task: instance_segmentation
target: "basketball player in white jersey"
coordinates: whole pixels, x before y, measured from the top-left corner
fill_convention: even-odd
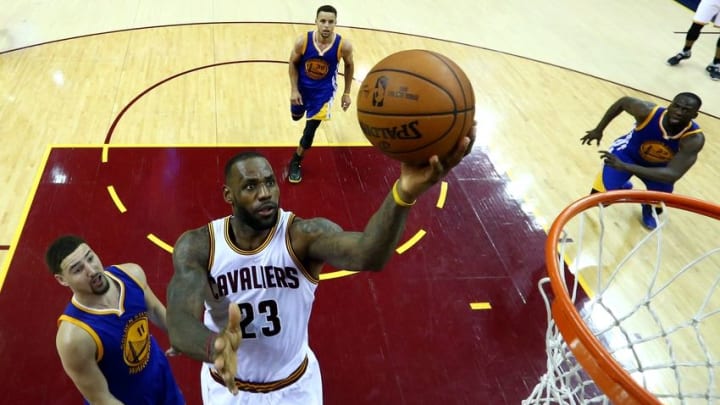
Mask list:
[[[174,349],[204,363],[201,370],[201,388],[204,404],[275,404],[310,405],[322,403],[322,385],[318,362],[308,344],[308,324],[322,265],[327,263],[338,269],[380,271],[391,257],[403,232],[408,213],[417,198],[449,172],[470,150],[476,133],[474,127],[467,136],[459,140],[454,151],[441,161],[434,155],[425,166],[401,165],[400,177],[362,232],[347,232],[326,218],[301,219],[278,207],[279,191],[276,177],[267,159],[254,152],[241,153],[230,159],[225,166],[224,200],[232,206],[232,215],[212,221],[206,226],[185,232],[177,241],[173,254],[175,273],[168,287],[167,330]]]

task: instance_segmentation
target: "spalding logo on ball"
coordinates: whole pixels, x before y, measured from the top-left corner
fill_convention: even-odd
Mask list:
[[[391,158],[415,164],[426,163],[433,154],[442,158],[450,152],[461,137],[469,133],[474,121],[475,101],[473,89],[466,75],[452,60],[438,53],[425,50],[407,50],[392,54],[377,63],[366,76],[361,85],[356,105],[359,124],[366,138],[378,149]]]

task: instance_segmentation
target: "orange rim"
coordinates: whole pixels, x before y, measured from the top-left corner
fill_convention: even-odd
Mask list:
[[[557,217],[549,230],[545,248],[547,268],[555,298],[552,304],[552,316],[568,346],[583,368],[608,398],[615,404],[660,404],[659,400],[635,381],[623,367],[619,365],[589,329],[577,311],[564,286],[564,268],[561,272],[557,265],[557,242],[561,237],[561,231],[569,220],[585,210],[603,203],[622,202],[652,204],[662,202],[667,206],[693,212],[720,220],[720,206],[701,200],[685,196],[660,192],[632,190],[622,190],[593,194],[578,200],[566,207]]]

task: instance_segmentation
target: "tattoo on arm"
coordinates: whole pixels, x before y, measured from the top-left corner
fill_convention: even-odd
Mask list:
[[[394,202],[392,195],[388,194],[380,207],[370,219],[363,232],[344,232],[335,224],[327,220],[321,219],[310,220],[301,222],[301,232],[311,235],[312,240],[308,249],[308,255],[312,259],[326,262],[335,267],[351,270],[381,270],[391,257],[403,232],[409,209],[400,207]]]
[[[209,233],[207,228],[199,228],[182,235],[175,246],[173,254],[173,261],[175,272],[167,289],[167,326],[171,344],[175,349],[192,358],[203,361],[211,361],[210,357],[213,353],[208,353],[206,349],[207,338],[213,333],[201,322],[204,301],[209,288],[207,278],[207,265],[209,261]]]

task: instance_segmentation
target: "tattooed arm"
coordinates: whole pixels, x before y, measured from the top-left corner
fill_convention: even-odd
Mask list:
[[[191,358],[207,362],[212,362],[214,349],[212,342],[215,334],[205,327],[201,320],[205,296],[209,293],[209,287],[207,279],[207,266],[209,262],[210,238],[208,228],[204,227],[186,232],[178,239],[173,251],[174,274],[167,289],[167,319],[168,333],[172,347]]]
[[[296,220],[291,229],[291,236],[296,253],[304,259],[304,263],[314,269],[319,268],[318,263],[326,262],[334,267],[352,270],[381,270],[390,259],[403,232],[410,207],[419,196],[436,183],[463,159],[470,150],[475,137],[474,125],[467,136],[460,139],[452,153],[441,161],[435,156],[430,159],[429,165],[417,166],[401,163],[401,174],[393,191],[388,194],[379,208],[373,215],[362,232],[345,232],[336,224],[324,218],[318,218],[306,220]]]

